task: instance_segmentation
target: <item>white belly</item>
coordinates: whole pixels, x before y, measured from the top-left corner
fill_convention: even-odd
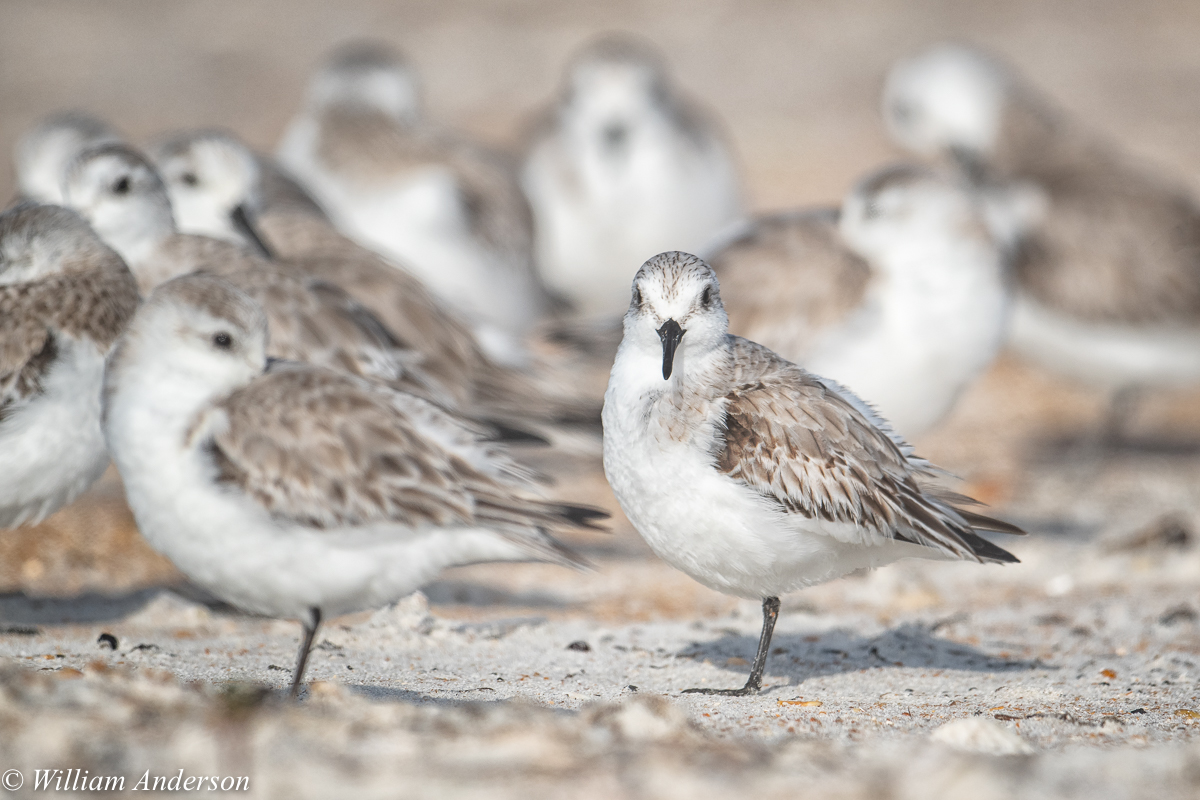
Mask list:
[[[659,447],[643,431],[634,431],[641,414],[620,412],[606,398],[604,456],[605,473],[626,515],[654,552],[665,561],[715,591],[752,599],[779,595],[848,574],[857,569],[889,563],[905,556],[937,556],[926,548],[891,542],[857,543],[853,526],[832,524],[785,514],[781,508],[722,474],[693,451],[681,445]]]
[[[1026,297],[1018,295],[1014,311],[1010,343],[1024,357],[1058,373],[1102,388],[1115,389],[1132,385],[1186,386],[1200,383],[1200,328],[1132,326],[1083,322],[1057,313]]]
[[[100,425],[100,395],[104,365],[104,355],[89,341],[76,341],[59,336],[59,358],[44,380],[43,393],[0,423],[0,528],[35,523],[73,500],[101,476],[109,461]]]

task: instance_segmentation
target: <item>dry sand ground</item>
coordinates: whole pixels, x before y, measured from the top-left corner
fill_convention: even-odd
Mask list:
[[[611,535],[578,538],[597,569],[582,576],[540,565],[459,569],[397,608],[335,620],[324,629],[309,669],[314,687],[298,706],[283,699],[299,626],[239,616],[163,590],[178,576],[137,538],[113,477],[39,528],[0,536],[0,694],[0,769],[22,769],[28,795],[34,769],[75,768],[136,783],[142,775],[250,775],[254,795],[266,797],[689,797],[707,793],[768,797],[1196,797],[1200,788],[1200,428],[1200,395],[1168,391],[1147,397],[1132,426],[1141,446],[1114,451],[1091,443],[1106,400],[1005,358],[965,398],[945,427],[918,442],[920,451],[964,478],[964,488],[1033,533],[1011,546],[1024,563],[1006,568],[909,562],[788,597],[761,698],[681,696],[683,687],[740,685],[757,638],[758,608],[707,591],[654,559],[621,518]],[[306,72],[332,42],[371,31],[402,43],[426,75],[431,113],[498,144],[516,142],[523,114],[554,89],[556,66],[590,32],[616,27],[642,30],[667,47],[682,81],[722,112],[747,169],[749,194],[756,208],[832,200],[862,171],[896,155],[878,130],[874,98],[887,61],[932,39],[953,36],[989,44],[1012,57],[1081,117],[1184,182],[1200,187],[1200,8],[1192,3],[833,4],[575,4],[314,3],[8,3],[0,7],[0,151],[39,115],[61,106],[82,106],[108,115],[136,138],[170,127],[222,123],[269,148],[299,95]],[[563,495],[613,506],[595,461],[550,465]]]

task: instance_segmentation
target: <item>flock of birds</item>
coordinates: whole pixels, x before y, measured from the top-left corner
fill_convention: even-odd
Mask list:
[[[597,527],[604,511],[545,499],[522,454],[602,436],[604,471],[623,510],[657,555],[716,591],[763,600],[763,636],[746,685],[725,694],[758,692],[782,593],[906,557],[1015,562],[979,531],[1020,534],[1019,528],[971,511],[973,501],[936,485],[939,474],[904,439],[937,424],[1005,343],[1052,368],[1115,390],[1200,382],[1200,210],[1192,198],[1085,133],[1001,61],[960,45],[939,45],[895,65],[886,79],[882,115],[894,140],[930,164],[889,165],[861,179],[839,207],[747,215],[735,162],[712,116],[680,93],[653,47],[610,36],[585,47],[568,67],[561,95],[539,116],[520,166],[423,118],[414,70],[388,48],[364,44],[338,50],[316,74],[273,159],[220,130],[186,131],[136,149],[106,122],[78,113],[52,115],[21,139],[14,153],[22,201],[0,214],[0,528],[35,523],[81,494],[113,461],[142,534],[193,582],[245,611],[301,621],[305,630],[291,689],[298,693],[321,617],[392,603],[456,564],[536,559],[577,566],[582,560],[553,536],[564,529]],[[611,372],[602,402],[591,377]]]

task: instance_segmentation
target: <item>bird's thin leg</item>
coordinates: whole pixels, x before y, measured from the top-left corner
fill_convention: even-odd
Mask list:
[[[304,624],[304,635],[301,644],[290,693],[291,697],[297,697],[301,686],[312,644],[321,621],[321,612],[319,608],[313,606],[310,610],[311,619],[309,623]]]
[[[763,599],[763,624],[759,644],[750,675],[745,685],[740,689],[719,689],[697,688],[685,690],[684,693],[693,693],[732,696],[743,696],[756,694],[761,690],[763,672],[764,672],[773,632],[779,614],[780,600],[777,596]]]
[[[1128,441],[1128,431],[1132,420],[1144,394],[1142,387],[1137,385],[1128,385],[1119,389],[1112,395],[1102,434],[1106,443],[1113,445],[1120,445]]]

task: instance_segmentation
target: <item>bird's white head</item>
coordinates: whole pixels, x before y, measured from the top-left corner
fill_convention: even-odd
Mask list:
[[[83,150],[68,169],[63,192],[66,203],[85,217],[102,239],[111,246],[135,269],[156,245],[176,230],[169,197],[165,185],[151,164],[138,152],[122,144],[105,144]]]
[[[620,155],[631,146],[647,124],[663,116],[663,108],[670,102],[671,90],[661,56],[651,44],[631,37],[606,36],[593,42],[578,54],[569,68],[562,106],[564,118],[570,130],[607,154]]]
[[[119,263],[119,257],[98,238],[86,221],[73,211],[59,206],[23,203],[0,214],[0,286],[20,284],[39,280],[52,275],[94,269],[101,258]]]
[[[260,307],[245,294],[220,277],[200,272],[177,277],[158,286],[147,298],[112,353],[106,375],[106,397],[124,381],[155,384],[156,395],[169,401],[191,405],[224,396],[251,381],[267,367],[268,320]],[[185,407],[181,412],[195,411]]]
[[[366,107],[383,113],[401,122],[412,123],[420,118],[420,90],[418,78],[413,68],[397,51],[383,43],[368,41],[352,43],[339,48],[313,78],[308,88],[307,101],[310,109],[318,111],[335,105],[346,104]]]
[[[992,153],[998,142],[1004,107],[1010,88],[1010,79],[1005,69],[996,60],[973,48],[954,44],[941,44],[895,64],[887,76],[882,101],[882,111],[887,129],[897,143],[916,154],[928,157],[948,154],[983,159]]]
[[[177,224],[181,231],[252,244],[246,232],[248,221],[260,209],[262,202],[262,174],[255,154],[232,133],[219,130],[203,130],[177,134],[162,141],[152,148],[150,154],[167,188]]]
[[[91,146],[120,141],[120,134],[105,122],[97,118],[77,112],[66,112],[47,117],[20,138],[15,149],[14,159],[19,190],[25,198],[43,203],[63,205],[63,179],[68,167],[81,151]]]
[[[646,354],[661,355],[661,375],[664,382],[684,372],[686,365],[699,363],[727,341],[728,318],[720,297],[719,284],[713,269],[699,257],[682,252],[672,251],[659,254],[643,264],[633,280],[631,303],[624,319],[624,344]]]
[[[861,181],[843,202],[839,223],[841,234],[852,249],[869,260],[887,263],[891,254],[927,245],[940,246],[948,241],[970,237],[990,241],[974,196],[966,187],[929,169],[907,164],[899,164],[881,169]]]

